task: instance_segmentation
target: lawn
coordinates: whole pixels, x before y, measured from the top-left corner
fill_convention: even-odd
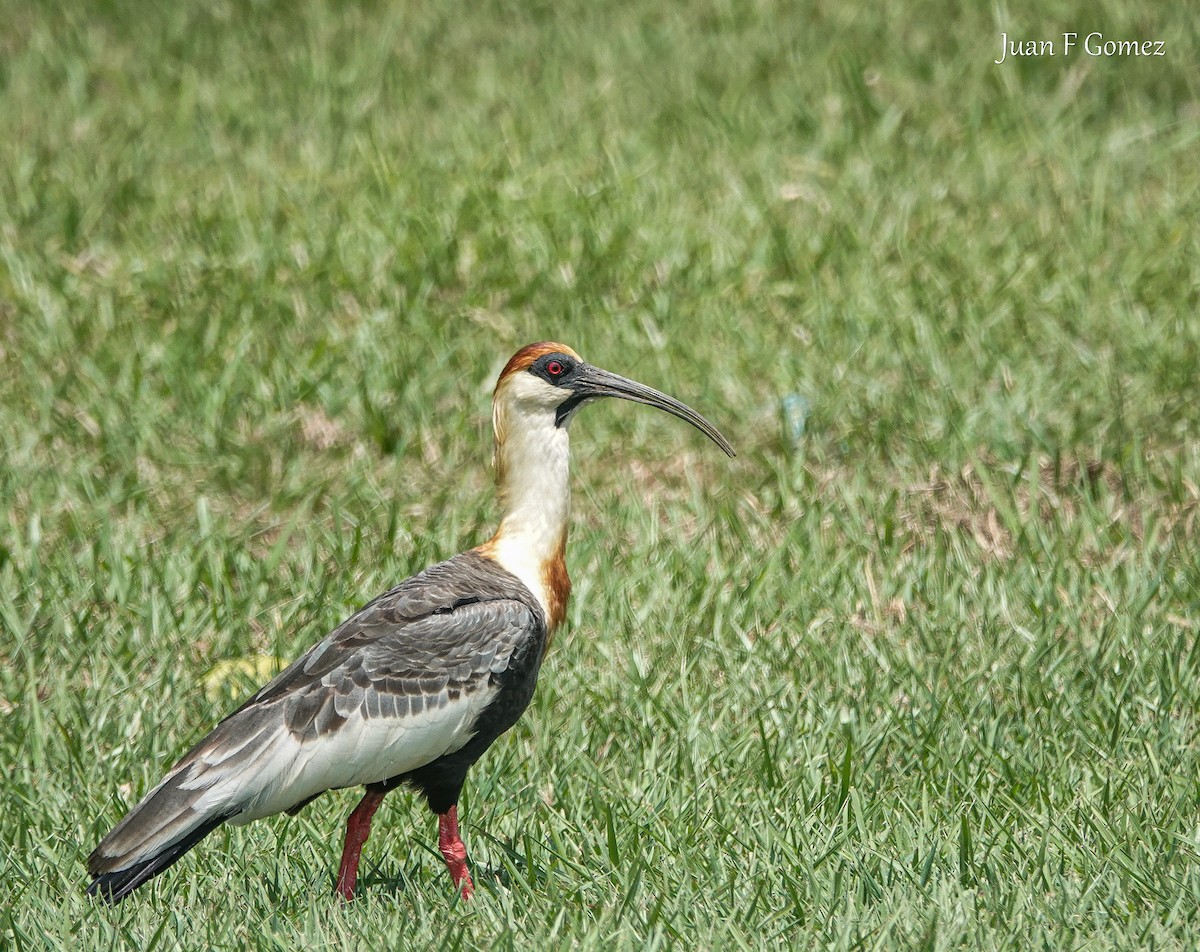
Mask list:
[[[451,3],[0,2],[0,872],[0,948],[1143,949],[1192,947],[1200,906],[1200,33],[1187,5],[909,2]],[[679,420],[627,403],[589,407],[574,422],[573,600],[528,713],[472,771],[461,809],[479,896],[456,904],[428,812],[404,792],[388,797],[364,855],[363,899],[345,907],[330,897],[351,790],[324,797],[300,813],[221,832],[116,909],[86,899],[85,855],[172,762],[267,675],[394,581],[486,538],[495,526],[489,400],[496,373],[524,342],[564,340],[593,362],[670,392],[711,418],[740,451],[732,462]],[[1000,34],[1032,39],[1090,32],[1165,42],[1164,57],[999,57]]]

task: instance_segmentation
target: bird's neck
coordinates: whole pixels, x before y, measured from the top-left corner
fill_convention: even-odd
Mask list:
[[[522,422],[510,427],[497,425],[496,461],[499,493],[503,514],[497,533],[479,550],[522,581],[539,601],[546,615],[549,634],[553,633],[564,617],[570,590],[570,582],[565,562],[570,502],[569,467],[569,441],[566,427],[555,426],[551,417],[539,423]]]

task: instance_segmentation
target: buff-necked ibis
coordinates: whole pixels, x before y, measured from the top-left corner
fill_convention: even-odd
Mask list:
[[[404,783],[422,793],[439,820],[439,847],[458,891],[468,898],[474,889],[457,823],[457,804],[468,768],[518,719],[531,700],[543,656],[564,615],[571,586],[564,560],[569,510],[568,425],[581,405],[609,396],[657,407],[693,424],[732,457],[733,447],[711,424],[689,407],[651,388],[589,365],[563,344],[544,342],[524,347],[509,360],[496,384],[493,402],[497,480],[504,515],[492,540],[419,573],[371,601],[278,675],[188,752],[103,840],[89,857],[90,893],[115,903],[166,869],[222,823],[240,824],[280,812],[294,813],[326,791],[363,785],[367,793],[348,819],[336,891],[348,900],[354,895],[360,854],[375,812],[387,792]]]

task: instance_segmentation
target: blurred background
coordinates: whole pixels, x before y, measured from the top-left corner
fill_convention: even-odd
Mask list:
[[[0,757],[11,803],[0,822],[0,870],[19,898],[0,914],[0,945],[45,948],[79,943],[352,944],[360,934],[495,948],[541,941],[635,949],[666,943],[884,948],[1175,942],[1195,923],[1200,814],[1196,791],[1200,302],[1200,58],[1194,9],[1129,3],[764,2],[142,3],[0,3]],[[518,346],[547,337],[568,343],[590,361],[672,393],[712,419],[740,451],[732,463],[677,420],[631,406],[594,406],[576,419],[572,610],[528,716],[473,773],[463,835],[496,886],[472,910],[449,913],[425,814],[400,795],[372,845],[374,898],[334,916],[327,883],[348,797],[322,800],[299,817],[214,836],[148,897],[109,913],[82,900],[83,859],[96,840],[187,746],[274,669],[395,580],[486,538],[494,525],[489,398],[496,374]],[[1063,32],[1165,42],[1165,57],[1063,55]],[[1056,56],[1000,58],[1001,35],[1055,41]],[[211,913],[231,889],[247,897],[237,922]]]

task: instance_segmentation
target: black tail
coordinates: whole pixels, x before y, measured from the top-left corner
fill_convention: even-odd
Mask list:
[[[198,826],[178,842],[169,846],[157,855],[123,869],[102,873],[94,873],[95,878],[87,888],[88,895],[98,896],[112,904],[118,903],[140,886],[172,865],[206,836],[228,819],[230,815],[221,815]],[[89,859],[89,870],[94,871],[99,862],[104,861],[97,850]]]

